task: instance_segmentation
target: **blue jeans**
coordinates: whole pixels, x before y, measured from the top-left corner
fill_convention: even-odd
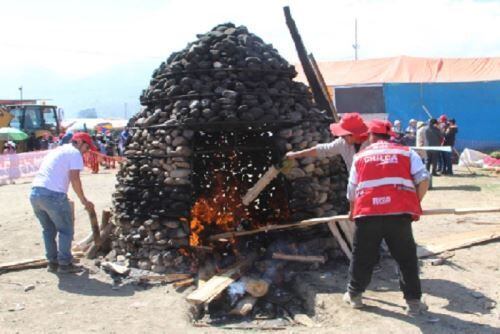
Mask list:
[[[72,261],[71,246],[74,233],[71,208],[69,201],[65,193],[56,192],[40,187],[33,187],[30,196],[30,201],[35,214],[43,228],[43,236],[46,253],[46,257],[49,262],[58,263],[61,265],[69,265]],[[58,245],[55,241],[58,234]]]
[[[443,152],[444,154],[444,163],[443,174],[449,175],[453,175],[452,162],[452,153],[450,152]]]

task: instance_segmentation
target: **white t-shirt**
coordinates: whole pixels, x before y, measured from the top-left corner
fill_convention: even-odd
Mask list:
[[[56,192],[67,193],[70,181],[69,176],[70,170],[84,170],[83,158],[79,150],[77,149],[70,143],[60,146],[55,149],[50,151],[44,159],[36,176],[32,184],[33,187],[42,187]]]

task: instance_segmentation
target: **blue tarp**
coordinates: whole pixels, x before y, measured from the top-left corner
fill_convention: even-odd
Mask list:
[[[442,114],[446,114],[450,118],[455,118],[459,129],[456,146],[459,150],[467,147],[479,150],[485,150],[500,149],[500,81],[490,81],[488,82],[451,83],[405,83],[401,84],[393,83],[383,85],[385,106],[385,110],[388,114],[391,121],[398,119],[402,122],[403,128],[407,126],[409,119],[414,118],[418,120],[427,121],[428,117],[421,105],[425,105],[433,117],[437,118]]]

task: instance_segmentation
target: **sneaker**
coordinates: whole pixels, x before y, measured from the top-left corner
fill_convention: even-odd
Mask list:
[[[54,273],[58,271],[58,266],[59,266],[57,262],[48,262],[47,269],[48,272]]]
[[[352,308],[357,309],[364,307],[364,305],[362,301],[362,295],[360,294],[356,296],[352,296],[349,292],[346,292],[343,296],[343,301],[351,306]]]
[[[76,266],[72,263],[68,265],[59,265],[58,269],[57,270],[58,273],[66,274],[71,273],[78,273],[82,271],[83,269],[82,267]]]
[[[421,301],[416,299],[417,300],[407,300],[407,307],[406,311],[407,315],[414,316],[421,315],[425,313],[428,309],[427,305]]]

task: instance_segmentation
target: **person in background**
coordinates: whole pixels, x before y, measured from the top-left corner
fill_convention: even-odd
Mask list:
[[[453,175],[452,156],[454,151],[454,147],[458,130],[455,119],[451,118],[448,122],[448,125],[445,131],[444,135],[444,139],[443,146],[450,146],[452,151],[450,152],[444,152],[444,164],[443,175]]]
[[[84,194],[80,178],[80,171],[84,168],[83,154],[89,150],[95,150],[89,135],[85,133],[75,133],[70,144],[63,145],[51,151],[46,155],[34,180],[33,179],[30,201],[35,215],[38,219],[43,229],[43,235],[49,272],[68,273],[80,272],[80,267],[73,266],[71,248],[74,232],[72,213],[71,207],[67,195],[68,189],[70,184],[84,207],[88,210],[94,210],[94,204],[88,200]],[[58,235],[58,242],[55,241]]]
[[[29,152],[39,150],[39,143],[34,132],[31,132],[27,140],[27,151]]]
[[[430,119],[429,124],[425,131],[425,135],[426,141],[428,146],[441,146],[443,139],[443,135],[439,127],[438,121],[435,119]],[[428,151],[427,154],[428,157],[426,166],[428,171],[432,171],[432,176],[440,176],[437,172],[437,162],[439,158],[439,151]]]
[[[334,123],[330,125],[330,130],[334,136],[339,137],[329,143],[317,144],[316,146],[300,151],[286,153],[286,157],[290,159],[297,159],[309,157],[316,157],[321,158],[341,155],[342,158],[348,170],[350,170],[355,153],[368,145],[366,132],[367,128],[359,113],[345,113],[339,123]]]
[[[7,141],[4,145],[3,155],[4,154],[8,156],[9,164],[9,168],[8,173],[9,181],[11,184],[15,184],[14,180],[20,177],[19,163],[19,159],[17,155],[16,146],[16,144],[12,141]]]
[[[73,131],[69,130],[68,131],[64,133],[60,141],[60,145],[62,145],[70,143],[72,139],[73,135]]]
[[[416,141],[415,146],[418,147],[427,146],[425,133],[426,129],[426,124],[422,121],[418,121],[417,124]],[[427,158],[427,156],[426,151],[422,150],[417,150],[417,152],[424,162]]]
[[[418,315],[426,311],[427,307],[421,300],[422,295],[416,247],[412,231],[412,222],[417,221],[422,213],[421,202],[428,188],[428,172],[417,154],[407,147],[389,142],[391,131],[390,121],[374,120],[368,124],[368,129],[370,145],[355,155],[348,182],[347,197],[350,202],[350,220],[354,219],[356,225],[347,291],[343,297],[344,302],[355,308],[363,308],[362,295],[370,282],[373,270],[378,258],[378,252],[382,239],[386,242],[391,254],[398,264],[400,272],[399,284],[407,304],[407,314]]]
[[[400,120],[395,120],[394,123],[392,135],[390,140],[395,143],[401,144],[403,142],[404,138],[404,133],[403,133]]]
[[[48,150],[49,148],[49,136],[48,134],[44,134],[40,141],[40,150]]]
[[[440,129],[444,141],[444,136],[446,129],[448,126],[448,118],[446,114],[442,114],[438,119],[438,128]],[[438,152],[437,169],[438,172],[442,173],[444,172],[444,168],[445,152]],[[441,145],[443,144],[442,142]]]
[[[405,130],[404,139],[403,141],[404,145],[409,146],[414,146],[417,144],[416,143],[417,121],[414,119],[410,119],[409,124]]]
[[[127,142],[128,144],[128,139],[130,135],[127,127],[125,127],[121,132],[119,137],[119,141],[118,145],[119,149],[119,153],[122,157],[123,156],[126,148]]]
[[[53,136],[49,136],[48,141],[49,142],[48,149],[53,149],[57,147],[58,145],[58,144]]]

